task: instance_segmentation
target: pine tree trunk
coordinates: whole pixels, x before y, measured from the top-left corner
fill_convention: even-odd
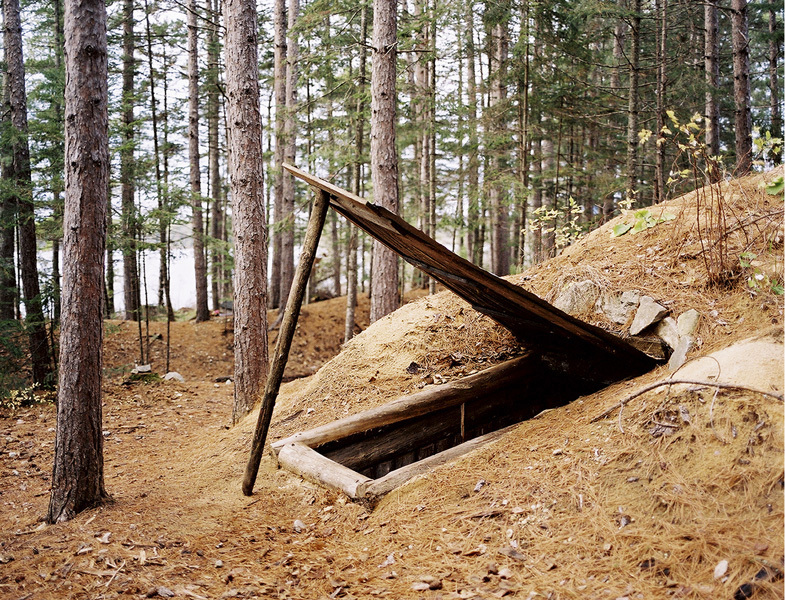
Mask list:
[[[299,0],[289,0],[287,16],[287,28],[284,125],[284,162],[294,165],[296,156],[296,136],[297,88],[298,74],[297,70],[298,50],[298,33],[295,27],[299,11]],[[281,241],[280,288],[279,307],[285,307],[294,277],[295,204],[294,178],[287,172],[282,172],[283,184],[282,226],[280,230]]]
[[[197,21],[197,0],[189,0],[187,21],[188,25],[188,59],[189,101],[189,164],[192,213],[193,245],[196,294],[196,322],[203,322],[209,320],[209,312],[207,294],[207,273],[204,243],[204,228],[202,206],[199,142],[199,87]]]
[[[538,134],[532,142],[532,158],[533,186],[531,204],[532,213],[536,216],[543,205],[542,184],[542,141]],[[533,230],[532,249],[532,260],[536,264],[543,260],[543,241],[542,228],[538,227]]]
[[[469,130],[469,144],[467,162],[468,205],[467,210],[467,252],[469,260],[475,264],[482,264],[483,246],[479,243],[480,235],[479,230],[480,226],[479,209],[480,200],[479,193],[479,140],[477,116],[477,107],[478,99],[475,68],[476,58],[474,39],[473,0],[467,0],[465,16],[467,75],[468,111],[467,123]]]
[[[123,0],[123,50],[122,73],[122,130],[123,144],[120,151],[121,210],[123,240],[122,244],[125,320],[140,320],[140,297],[137,255],[137,237],[138,229],[135,202],[135,178],[134,155],[135,138],[134,125],[134,83],[135,75],[134,42],[134,7],[133,0]]]
[[[374,0],[372,48],[373,54],[371,84],[371,165],[374,202],[396,214],[399,206],[398,181],[398,160],[396,148],[396,61],[397,27],[396,0]],[[373,247],[373,269],[371,285],[372,290],[370,320],[374,322],[397,309],[399,305],[398,285],[399,281],[397,254],[375,240]]]
[[[368,7],[364,1],[361,8],[360,27],[360,47],[358,85],[359,93],[357,99],[355,122],[355,144],[352,179],[352,192],[359,197],[361,190],[362,166],[364,147],[364,143],[366,72],[366,62],[367,58],[366,45],[368,18]],[[358,235],[357,228],[349,222],[348,227],[347,272],[347,294],[344,339],[345,344],[353,337],[356,320],[356,312],[358,288],[358,264],[357,257]]]
[[[742,176],[748,174],[752,168],[752,135],[751,112],[749,44],[747,6],[747,0],[731,0],[734,88],[735,126],[736,176]]]
[[[13,321],[16,317],[16,276],[14,251],[15,243],[16,219],[16,206],[15,199],[10,195],[4,195],[0,203],[0,321]],[[3,164],[2,171],[3,180],[7,178],[7,167]]]
[[[518,272],[523,270],[526,256],[525,239],[525,233],[527,225],[527,203],[530,180],[529,166],[530,162],[529,95],[530,62],[529,58],[530,50],[530,7],[528,3],[523,3],[521,9],[521,16],[522,28],[521,35],[523,39],[523,70],[521,79],[519,83],[519,123],[520,129],[519,152],[519,177],[523,191],[518,202],[519,219],[517,223],[518,250],[517,259]]]
[[[164,206],[166,210],[165,220],[161,226],[163,240],[163,247],[161,251],[161,261],[166,264],[164,288],[167,313],[167,372],[169,363],[169,323],[175,320],[171,299],[171,284],[170,277],[171,265],[170,261],[171,251],[171,213],[172,209],[169,192],[170,186],[170,167],[169,158],[172,151],[169,141],[169,125],[167,64],[166,45],[163,45],[162,49],[164,69],[162,76],[163,90],[163,150],[162,154],[163,174]]]
[[[206,0],[206,6],[209,15],[208,34],[207,110],[209,178],[211,188],[210,195],[212,203],[211,236],[212,240],[211,263],[211,279],[212,307],[214,311],[219,311],[222,298],[220,286],[223,255],[220,244],[222,235],[223,209],[222,183],[220,170],[219,121],[220,97],[218,68],[220,51],[218,35],[219,21],[219,8],[213,6],[212,0]]]
[[[27,104],[19,0],[3,0],[4,41],[11,126],[16,134],[12,143],[10,170],[6,174],[13,185],[18,214],[20,272],[26,313],[25,322],[29,340],[34,384],[45,385],[52,370],[49,348],[38,277],[36,234],[29,146],[27,137],[28,133]]]
[[[641,22],[642,0],[633,0],[631,9],[630,22],[630,28],[631,42],[629,60],[629,79],[627,137],[627,150],[626,173],[627,181],[625,197],[635,199],[638,191],[638,173],[639,161],[638,150],[639,140],[638,136],[639,118],[639,71],[641,36]]]
[[[704,61],[706,90],[705,99],[705,111],[707,120],[705,138],[707,149],[712,156],[717,156],[719,152],[719,104],[717,100],[717,95],[719,83],[719,39],[718,30],[719,26],[717,0],[706,0],[704,7],[704,24],[705,28],[704,49]]]
[[[272,237],[272,247],[273,257],[271,268],[269,304],[271,308],[284,307],[286,303],[281,301],[282,290],[281,286],[282,248],[282,233],[284,209],[283,167],[285,147],[286,75],[287,40],[286,35],[286,0],[275,0],[273,10],[274,36],[274,86],[275,108],[275,146],[273,180],[274,202]]]
[[[489,158],[490,173],[489,194],[491,213],[491,227],[493,239],[493,251],[491,259],[491,272],[501,276],[510,274],[509,221],[508,209],[501,180],[504,160],[500,154],[506,151],[506,143],[495,141],[487,142],[486,147],[497,146]],[[506,86],[505,82],[508,44],[506,23],[497,23],[492,29],[490,35],[489,66],[490,90],[489,94],[490,132],[492,136],[499,138],[506,136],[506,122],[503,107],[506,100]]]
[[[169,282],[166,240],[168,207],[164,195],[168,192],[164,190],[161,170],[160,149],[160,143],[158,134],[159,124],[156,91],[156,76],[153,61],[153,55],[152,34],[150,22],[151,8],[147,0],[144,1],[145,20],[145,32],[149,75],[150,105],[153,139],[153,156],[157,205],[159,213],[158,220],[159,248],[159,274],[158,281],[159,285],[157,303],[159,309],[164,308],[166,300],[166,290]]]
[[[104,0],[65,0],[66,78],[65,103],[65,192],[63,262],[63,295],[56,437],[50,503],[46,519],[50,523],[64,521],[101,502],[107,497],[103,477],[103,448],[101,395],[102,373],[102,290],[106,217],[109,179],[106,11]]]
[[[777,22],[777,16],[774,8],[770,7],[768,16],[769,38],[769,78],[770,100],[771,134],[774,138],[782,138],[782,120],[780,104],[780,89],[778,79],[778,65],[779,43],[782,38],[782,32],[778,31]],[[777,153],[772,153],[772,157],[774,164],[782,164],[782,149]]]
[[[53,184],[53,209],[55,222],[60,223],[60,230],[52,240],[53,249],[52,260],[53,325],[55,329],[59,326],[61,305],[60,298],[61,294],[60,247],[62,236],[62,197],[63,189],[61,180],[58,176]],[[54,25],[55,41],[54,58],[56,72],[62,72],[63,66],[63,45],[62,0],[53,0],[55,27]],[[51,105],[57,123],[63,126],[63,109],[60,97],[56,97]],[[53,358],[56,358],[56,350],[53,344],[52,350]]]
[[[662,129],[665,124],[665,109],[667,85],[667,28],[668,0],[657,0],[656,8],[660,21],[659,35],[657,42],[657,79],[656,102],[656,138],[662,137]],[[655,147],[655,177],[654,202],[658,203],[665,200],[665,154],[666,146],[662,142]]]
[[[227,125],[228,129],[229,163],[235,255],[234,282],[235,388],[233,418],[235,423],[248,413],[260,398],[268,373],[266,297],[267,289],[266,271],[267,259],[266,229],[264,209],[263,162],[263,140],[259,101],[256,3],[252,0],[224,0]]]

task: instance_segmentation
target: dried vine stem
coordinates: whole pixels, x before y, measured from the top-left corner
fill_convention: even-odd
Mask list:
[[[665,380],[648,385],[632,394],[628,396],[599,415],[593,418],[589,423],[593,423],[606,417],[618,408],[623,408],[627,403],[651,390],[664,386],[670,386],[676,384],[681,384],[698,385],[708,387],[713,387],[719,389],[733,389],[747,391],[772,398],[781,402],[785,401],[783,394],[772,393],[740,385],[696,380],[688,380],[680,379],[678,380]]]

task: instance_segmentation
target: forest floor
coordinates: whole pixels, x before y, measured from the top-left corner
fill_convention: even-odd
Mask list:
[[[226,317],[206,323],[172,323],[170,365],[185,381],[127,382],[140,346],[135,323],[105,322],[103,426],[106,488],[112,500],[64,524],[45,525],[54,441],[55,408],[40,403],[0,414],[0,599],[128,598],[388,598],[392,599],[597,598],[616,600],[672,598],[783,598],[783,403],[746,389],[718,392],[710,386],[659,387],[595,422],[595,418],[641,388],[671,376],[665,367],[586,396],[520,424],[502,438],[393,491],[372,509],[278,468],[272,454],[265,452],[252,498],[239,490],[257,413],[231,428],[232,331]],[[783,204],[760,189],[769,173],[724,186],[726,257],[757,256],[723,287],[707,285],[706,233],[697,222],[695,194],[651,210],[670,210],[677,217],[638,234],[611,238],[609,229],[633,215],[620,216],[553,259],[509,280],[551,301],[571,282],[591,279],[608,294],[636,289],[665,304],[674,316],[693,308],[701,313],[700,325],[681,377],[718,381],[783,394],[783,296],[771,290],[783,275]],[[344,298],[305,305],[270,431],[272,441],[374,406],[415,390],[470,374],[521,352],[521,347],[506,331],[449,292],[417,299],[367,328],[367,298],[358,311],[362,334],[343,347]],[[152,370],[165,374],[165,323],[152,322],[149,330]],[[625,328],[592,311],[584,319],[624,335]]]

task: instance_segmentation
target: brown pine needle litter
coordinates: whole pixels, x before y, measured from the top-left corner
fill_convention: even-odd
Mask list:
[[[695,308],[702,317],[687,364],[674,375],[662,367],[521,423],[501,439],[392,491],[372,509],[278,469],[269,453],[263,457],[254,498],[243,497],[239,489],[256,415],[229,429],[231,387],[207,381],[128,388],[110,382],[105,410],[107,486],[115,501],[63,525],[39,528],[36,518],[46,509],[46,471],[51,460],[52,410],[37,408],[3,417],[4,438],[0,551],[0,598],[108,598],[421,599],[686,599],[783,598],[783,477],[784,430],[783,394],[783,298],[770,287],[750,287],[747,280],[757,268],[768,283],[783,281],[783,200],[766,195],[760,185],[775,175],[763,174],[724,184],[727,256],[736,260],[724,286],[709,286],[700,237],[691,194],[662,206],[678,217],[634,236],[610,237],[612,221],[551,260],[510,279],[543,297],[555,298],[569,282],[591,279],[608,295],[635,289],[666,305],[674,316]],[[274,440],[373,407],[405,394],[498,364],[524,350],[507,332],[450,293],[419,299],[365,330],[313,376],[283,385],[269,437]],[[590,311],[581,317],[625,336],[626,328]],[[106,338],[112,357],[134,340],[122,332]],[[190,361],[212,375],[228,375],[201,358]],[[743,269],[737,258],[742,252],[756,254],[755,266]],[[311,357],[315,344],[295,342],[296,353]],[[670,378],[702,384],[665,382]]]

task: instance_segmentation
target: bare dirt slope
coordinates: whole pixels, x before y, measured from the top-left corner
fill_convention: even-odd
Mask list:
[[[575,401],[521,425],[495,443],[397,489],[372,511],[278,469],[270,455],[264,457],[253,498],[243,497],[239,489],[256,415],[230,429],[232,385],[213,381],[231,373],[231,335],[220,320],[209,324],[175,323],[171,368],[184,375],[185,383],[121,384],[139,350],[130,324],[107,323],[104,424],[106,485],[114,500],[62,525],[44,526],[39,521],[46,509],[55,416],[49,404],[22,409],[0,418],[0,598],[377,598],[783,598],[783,402],[754,392],[699,386],[659,387],[594,420],[634,392],[670,376],[664,368]],[[736,276],[724,286],[709,286],[693,195],[666,207],[678,217],[635,236],[609,237],[608,224],[558,257],[511,280],[550,300],[569,282],[591,278],[609,293],[637,289],[668,305],[676,315],[692,307],[703,315],[691,360],[677,375],[686,379],[731,381],[767,392],[782,393],[783,301],[770,284],[782,280],[782,202],[764,194],[759,185],[769,174],[729,184],[726,239]],[[371,407],[418,388],[475,372],[521,350],[508,333],[447,292],[418,300],[367,329],[339,353],[344,305],[339,299],[307,306],[289,375],[317,374],[285,384],[272,421],[273,439]],[[625,328],[592,311],[583,318],[624,334]],[[161,341],[153,341],[153,368],[162,373]],[[755,266],[739,267],[740,253],[755,253]]]

